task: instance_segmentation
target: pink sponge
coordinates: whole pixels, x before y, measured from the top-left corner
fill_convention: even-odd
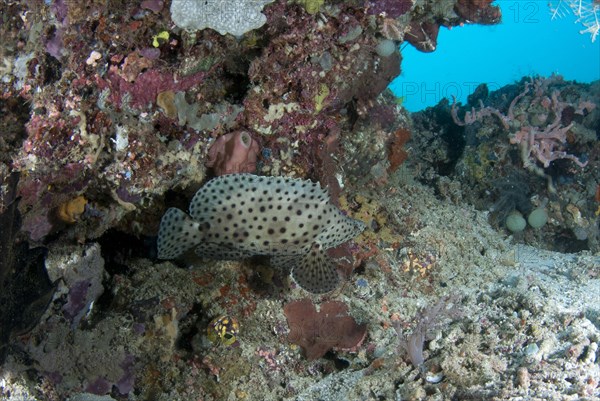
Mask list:
[[[217,176],[235,173],[252,173],[256,171],[256,165],[258,154],[260,150],[258,142],[252,138],[249,132],[245,131],[236,131],[224,135],[218,138],[210,148],[208,154],[208,160],[206,163],[207,167],[212,167]]]

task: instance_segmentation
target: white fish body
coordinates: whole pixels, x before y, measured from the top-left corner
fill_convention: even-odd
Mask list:
[[[214,259],[236,260],[258,255],[271,256],[272,265],[290,268],[294,280],[305,290],[315,293],[329,292],[337,287],[339,279],[335,266],[324,251],[348,241],[364,230],[364,223],[347,217],[330,201],[328,193],[317,184],[310,181],[281,177],[265,177],[248,174],[230,174],[211,180],[196,193],[190,204],[190,216],[176,208],[169,208],[161,220],[158,238],[158,257],[164,259],[176,258],[193,247],[199,256]]]

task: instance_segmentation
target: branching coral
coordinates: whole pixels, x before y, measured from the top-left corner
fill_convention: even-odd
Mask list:
[[[551,1],[547,4],[552,14],[551,20],[557,19],[572,13],[576,18],[575,23],[581,24],[584,29],[580,30],[580,34],[590,34],[592,43],[594,42],[600,33],[600,3],[597,1],[571,0],[559,0],[555,1]]]
[[[588,164],[576,156],[568,153],[563,149],[567,142],[567,133],[574,125],[572,121],[568,121],[563,112],[572,109],[574,113],[583,114],[592,110],[596,106],[589,102],[581,102],[576,109],[569,103],[559,99],[560,91],[556,90],[552,91],[550,96],[546,95],[549,85],[554,78],[545,79],[539,78],[525,84],[524,90],[512,100],[505,115],[494,107],[486,106],[480,100],[480,108],[466,112],[462,121],[458,116],[455,101],[452,106],[452,117],[455,123],[461,126],[470,125],[489,116],[496,116],[500,121],[504,129],[511,131],[510,143],[519,145],[523,167],[541,176],[546,176],[542,168],[548,168],[551,162],[560,159],[567,159],[571,160],[580,167],[584,167]],[[524,104],[526,113],[516,116],[516,109],[522,99],[531,94],[529,103]],[[538,166],[537,161],[544,167]]]

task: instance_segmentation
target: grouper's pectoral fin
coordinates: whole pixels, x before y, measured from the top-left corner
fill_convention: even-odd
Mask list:
[[[291,273],[292,277],[300,287],[309,292],[319,294],[326,293],[332,291],[338,286],[340,279],[336,267],[332,261],[316,243],[307,254],[284,256],[275,256],[271,258],[271,264],[275,266],[291,269]]]

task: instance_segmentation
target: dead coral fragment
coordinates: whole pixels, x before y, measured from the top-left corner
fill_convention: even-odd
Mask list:
[[[291,302],[283,308],[291,331],[288,336],[289,341],[302,347],[308,360],[313,360],[321,357],[329,350],[333,348],[346,349],[353,349],[360,345],[366,336],[366,324],[358,325],[353,317],[349,316],[347,305],[342,302],[330,301],[322,304],[318,312],[312,302],[308,299]]]
[[[404,334],[400,322],[395,322],[394,327],[397,333],[399,341],[399,348],[406,351],[413,366],[425,372],[425,357],[423,352],[425,342],[435,329],[439,328],[444,321],[448,319],[454,320],[462,314],[458,304],[459,299],[459,295],[452,295],[440,299],[438,302],[423,309],[419,312],[415,318],[417,323],[411,334]]]

